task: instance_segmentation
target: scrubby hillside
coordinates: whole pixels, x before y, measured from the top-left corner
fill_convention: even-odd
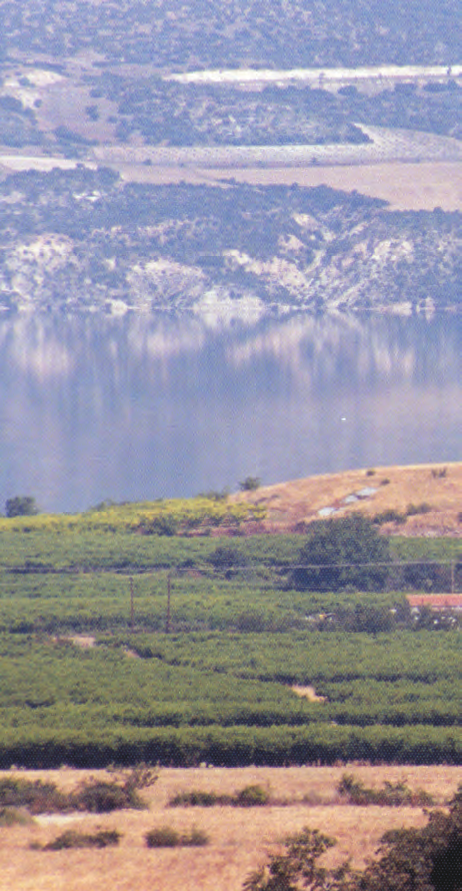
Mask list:
[[[125,0],[111,5],[97,0],[77,4],[56,0],[25,0],[20,5],[3,0],[0,4],[2,46],[4,55],[15,51],[48,53],[55,57],[69,56],[92,49],[105,58],[127,62],[196,67],[251,64],[258,65],[350,65],[391,61],[401,64],[408,62],[451,63],[459,45],[460,10],[457,0],[442,0],[436,5],[428,0],[415,0],[410,4],[392,0],[385,4],[377,0],[321,0],[315,3],[304,0],[275,0],[263,4],[258,0],[224,0],[219,4],[203,0],[188,0],[179,5],[177,0],[158,0],[150,3]]]
[[[0,302],[4,309],[74,310],[111,309],[200,311],[208,307],[237,305],[242,313],[262,314],[269,311],[363,309],[456,307],[460,306],[460,213],[390,213],[381,201],[325,188],[271,187],[264,189],[230,182],[225,188],[187,185],[163,186],[124,184],[109,170],[92,171],[81,168],[71,171],[33,172],[17,174],[0,183],[0,211],[4,236],[0,260]]]

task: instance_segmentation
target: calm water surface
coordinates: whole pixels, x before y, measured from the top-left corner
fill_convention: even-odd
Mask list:
[[[109,497],[117,501],[191,495],[209,489],[235,488],[246,475],[258,475],[266,483],[348,468],[462,459],[462,318],[445,316],[427,322],[424,318],[295,317],[245,326],[241,323],[218,325],[212,319],[126,316],[121,319],[90,317],[69,320],[25,315],[0,320],[0,509],[8,496],[33,494],[42,510],[72,511],[85,509]]]

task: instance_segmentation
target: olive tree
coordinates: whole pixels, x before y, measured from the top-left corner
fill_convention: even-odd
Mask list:
[[[376,527],[369,518],[359,513],[354,513],[342,518],[317,521],[311,525],[305,542],[298,555],[298,566],[292,573],[291,582],[296,588],[304,590],[333,591],[350,586],[362,590],[379,590],[384,586],[388,573],[387,563],[391,560],[388,540],[381,536]]]
[[[6,500],[5,513],[8,518],[12,518],[22,516],[30,516],[38,514],[38,509],[34,498],[30,496],[16,496]]]
[[[244,891],[349,891],[462,891],[462,785],[446,810],[435,810],[430,813],[427,823],[421,828],[405,828],[392,830],[383,836],[378,853],[378,858],[372,861],[361,871],[352,870],[347,862],[332,870],[319,866],[318,859],[336,841],[315,830],[305,829],[300,833],[288,839],[282,852],[270,855],[268,863],[250,875],[244,883]]]

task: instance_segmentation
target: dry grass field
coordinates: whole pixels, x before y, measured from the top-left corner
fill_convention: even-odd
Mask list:
[[[336,787],[344,771],[352,773],[368,786],[381,787],[385,780],[396,781],[404,779],[412,789],[423,788],[440,804],[450,799],[462,779],[462,769],[453,766],[421,767],[377,767],[350,765],[332,768],[315,767],[223,769],[219,768],[161,769],[157,783],[143,792],[150,809],[142,811],[120,811],[107,815],[38,817],[29,825],[1,829],[0,860],[0,886],[3,891],[99,891],[103,888],[122,891],[239,891],[246,875],[265,859],[266,853],[287,834],[308,826],[337,837],[338,844],[328,855],[330,864],[349,857],[358,866],[374,853],[380,836],[391,827],[423,825],[426,815],[418,808],[353,807],[339,804]],[[168,807],[168,801],[179,791],[198,789],[223,793],[232,793],[253,782],[265,786],[277,804],[253,808],[218,807],[200,808]],[[55,851],[34,850],[30,844],[45,844],[70,826],[87,831],[103,828],[115,829],[124,834],[119,847],[100,850],[82,849]],[[195,848],[147,849],[144,839],[146,831],[165,824],[186,832],[195,826],[208,834],[210,842],[207,846]],[[53,779],[62,789],[70,789],[82,779],[83,771],[64,769],[57,772],[21,772],[22,777]]]
[[[349,192],[355,190],[362,194],[389,202],[390,210],[432,211],[436,207],[440,207],[445,211],[452,212],[462,209],[462,164],[455,162],[435,162],[405,163],[396,161],[371,164],[329,165],[290,167],[257,167],[201,168],[189,165],[175,167],[149,166],[121,162],[115,165],[125,180],[156,184],[177,183],[182,182],[213,185],[232,178],[238,182],[266,185],[298,185],[310,188],[324,185]]]
[[[335,516],[342,516],[353,511],[361,511],[370,517],[392,508],[404,515],[411,504],[418,508],[426,504],[425,511],[408,516],[404,524],[388,523],[382,526],[383,530],[409,536],[462,536],[462,523],[460,517],[462,509],[462,462],[436,465],[399,466],[354,470],[333,474],[315,476],[264,487],[252,492],[244,492],[232,497],[241,500],[256,501],[266,506],[268,511],[267,527],[275,532],[293,529],[298,523],[313,521],[323,515],[318,512],[331,508],[335,510]],[[345,504],[344,500],[355,495],[357,499]],[[374,490],[363,496],[359,494],[364,490]]]

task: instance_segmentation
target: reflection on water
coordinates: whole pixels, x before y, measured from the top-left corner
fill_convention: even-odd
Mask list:
[[[18,316],[0,321],[0,505],[14,494],[32,494],[44,510],[81,510],[104,499],[129,500],[191,494],[210,489],[234,488],[246,475],[258,475],[267,483],[350,467],[461,460],[462,320],[448,317],[433,320],[374,317],[293,317],[246,327],[235,323],[219,328],[194,317],[57,318]]]

